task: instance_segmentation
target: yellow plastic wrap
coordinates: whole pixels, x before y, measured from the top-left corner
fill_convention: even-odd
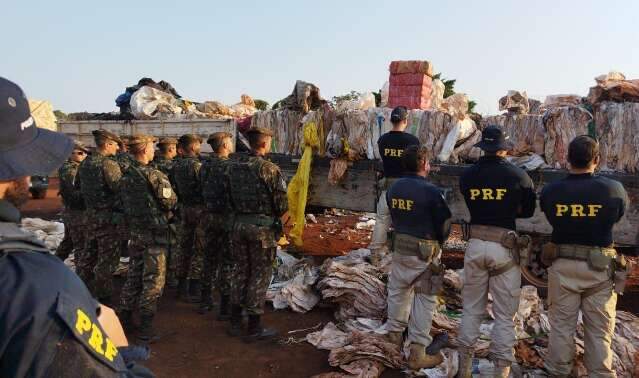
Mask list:
[[[309,122],[304,125],[304,151],[295,175],[290,182],[287,193],[289,208],[289,213],[293,223],[293,227],[289,234],[296,246],[301,247],[303,244],[302,236],[305,224],[305,210],[309,184],[313,149],[319,148],[319,140],[317,127],[315,122]]]
[[[54,114],[52,106],[50,102],[38,100],[28,99],[28,101],[31,113],[36,123],[37,127],[46,129],[54,131],[57,131],[57,120]]]

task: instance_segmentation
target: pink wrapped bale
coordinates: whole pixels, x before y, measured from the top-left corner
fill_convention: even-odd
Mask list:
[[[404,106],[410,109],[418,109],[427,110],[431,108],[431,101],[430,97],[397,97],[389,96],[388,105],[389,107],[393,108],[397,106]]]
[[[431,97],[432,90],[430,86],[411,86],[407,85],[405,86],[391,86],[389,90],[389,97],[412,97],[427,98]]]
[[[432,78],[428,75],[416,73],[417,74],[410,73],[408,74],[391,74],[389,78],[389,84],[392,88],[392,86],[417,85],[421,86],[423,85],[432,86]]]

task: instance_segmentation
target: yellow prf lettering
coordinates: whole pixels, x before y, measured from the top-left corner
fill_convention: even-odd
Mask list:
[[[111,341],[111,340],[107,338],[106,341],[106,350],[104,354],[106,358],[110,361],[114,361],[115,356],[117,356],[118,352],[117,348],[115,346]]]
[[[77,309],[77,320],[75,326],[76,329],[80,335],[85,334],[83,333],[91,330],[92,323],[90,319],[87,314],[82,311],[81,309]]]
[[[406,210],[410,211],[412,210],[412,206],[414,202],[413,200],[406,200]]]
[[[398,203],[398,200],[394,198],[391,200],[392,204],[392,208],[396,208]]]
[[[590,217],[595,217],[597,214],[598,210],[602,208],[602,205],[588,205],[589,212],[588,215]]]
[[[496,199],[498,200],[502,200],[504,196],[507,191],[506,189],[496,189]]]
[[[493,200],[493,194],[492,189],[482,189],[483,200]]]
[[[478,189],[470,189],[470,198],[471,200],[475,200],[480,194],[482,192]]]
[[[406,210],[405,205],[405,201],[402,199],[400,199],[398,200],[399,204],[399,209]]]
[[[403,153],[403,150],[399,149],[398,151],[397,149],[397,157],[401,157]]]
[[[566,205],[560,204],[556,204],[556,216],[559,217],[563,216],[564,214],[568,212],[569,207]]]
[[[384,150],[384,156],[389,156],[390,152],[390,149],[386,148]]]
[[[101,330],[94,324],[92,326],[92,331],[91,336],[88,342],[91,347],[97,352],[100,354],[104,354],[104,350],[102,349],[103,337]]]
[[[586,216],[584,212],[584,206],[579,204],[574,204],[570,205],[572,211],[571,212],[571,217],[584,217]]]

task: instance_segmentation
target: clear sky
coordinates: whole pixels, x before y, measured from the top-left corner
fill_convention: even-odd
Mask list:
[[[237,103],[242,92],[272,103],[290,94],[296,78],[316,83],[325,99],[354,90],[361,91],[378,90],[388,78],[388,65],[391,60],[427,59],[433,62],[436,71],[457,80],[456,89],[478,102],[477,110],[483,113],[497,113],[497,100],[510,89],[526,90],[530,97],[542,99],[548,94],[571,93],[586,95],[596,75],[613,70],[621,71],[629,78],[639,78],[639,2],[630,0],[586,1],[346,1],[192,1],[7,1],[2,4],[0,28],[4,48],[0,61],[0,74],[20,84],[30,98],[47,99],[64,112],[86,111],[101,112],[116,110],[114,98],[143,76],[170,81],[184,97],[197,101],[216,100],[229,104]]]

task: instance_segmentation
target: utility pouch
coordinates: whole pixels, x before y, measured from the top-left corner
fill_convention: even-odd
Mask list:
[[[518,263],[523,266],[528,265],[530,257],[530,250],[532,243],[532,238],[528,235],[519,235],[517,239]]]
[[[549,242],[542,245],[541,257],[541,261],[544,265],[548,267],[552,265],[554,261],[558,258],[559,252],[559,248],[557,244]]]
[[[434,258],[439,254],[440,248],[438,241],[428,240],[423,240],[418,242],[419,255],[418,257],[422,260],[429,264],[431,264]]]
[[[516,233],[517,232],[512,231],[504,233],[501,239],[501,245],[506,248],[509,249],[517,249],[518,244],[517,243],[518,237]]]
[[[591,269],[595,271],[604,271],[611,266],[612,261],[612,257],[605,254],[601,248],[593,248],[588,255],[588,264]]]
[[[617,255],[614,259],[614,263],[615,269],[613,277],[614,286],[614,290],[617,294],[622,295],[625,289],[627,277],[631,269],[631,265],[628,263],[623,255]]]

